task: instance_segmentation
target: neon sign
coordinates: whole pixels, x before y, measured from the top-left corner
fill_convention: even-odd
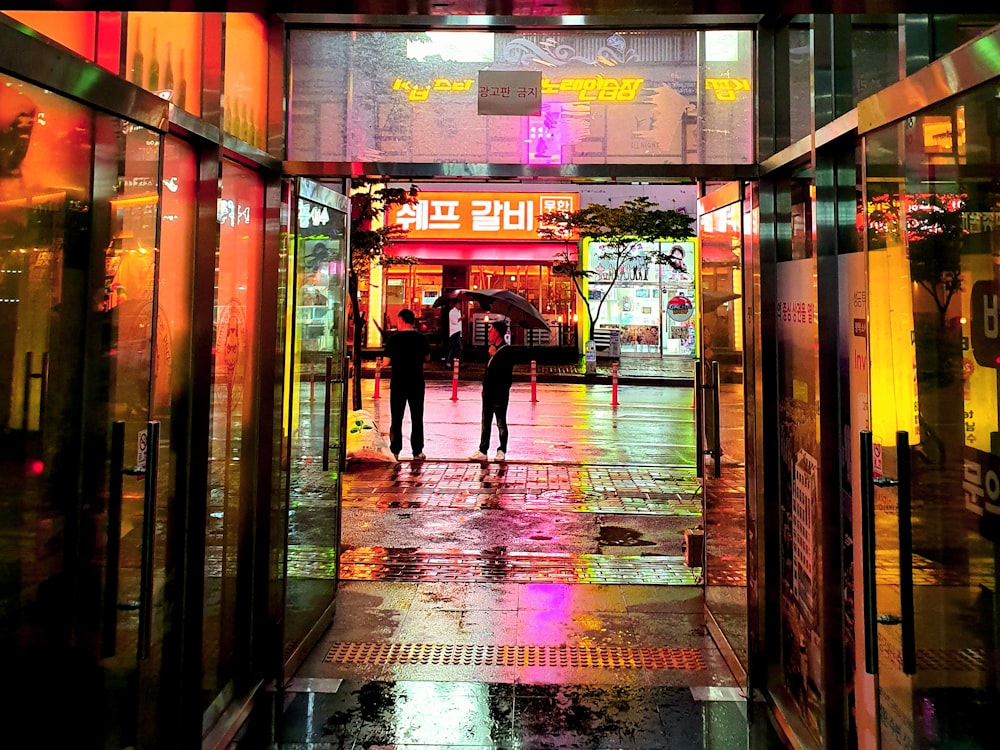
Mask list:
[[[434,79],[430,84],[420,85],[398,77],[392,84],[392,91],[406,92],[408,100],[416,102],[427,100],[431,91],[447,93],[463,92],[473,90],[475,83],[473,79],[451,80],[443,78]]]
[[[575,93],[577,101],[624,102],[635,101],[644,83],[644,78],[624,78],[618,79],[599,75],[590,77],[570,77],[555,81],[542,77],[541,93],[552,95],[563,93]],[[395,78],[391,89],[405,94],[410,102],[420,102],[427,101],[431,92],[442,93],[462,93],[474,90],[476,82],[471,79],[453,80],[438,77],[428,84],[419,84],[407,79]]]
[[[542,78],[542,94],[553,94],[571,92],[577,93],[577,101],[623,102],[635,100],[644,82],[644,78],[624,78],[620,79],[610,78],[599,75],[591,77],[579,78],[574,77],[566,78],[556,82],[546,78]]]
[[[555,193],[546,194],[502,192],[498,193],[463,193],[422,191],[414,204],[390,208],[386,222],[401,225],[407,232],[407,239],[420,240],[431,238],[456,239],[473,239],[538,240],[539,217],[544,213],[575,210],[578,202],[578,194]]]
[[[705,78],[705,84],[706,90],[714,92],[718,100],[723,101],[735,101],[738,93],[744,91],[749,93],[751,89],[749,79],[743,78]]]

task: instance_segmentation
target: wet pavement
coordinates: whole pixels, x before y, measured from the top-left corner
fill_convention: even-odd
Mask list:
[[[333,622],[298,670],[275,695],[278,704],[268,726],[256,715],[233,747],[406,749],[485,748],[517,749],[576,748],[780,748],[765,719],[747,720],[754,712],[711,637],[705,621],[701,569],[684,563],[683,533],[701,522],[700,483],[695,474],[693,389],[648,382],[620,388],[613,406],[610,383],[538,383],[515,382],[509,416],[511,435],[507,461],[469,462],[478,439],[479,399],[477,382],[428,382],[425,424],[427,460],[412,461],[406,439],[399,464],[351,464],[344,475],[339,566],[330,565],[329,522],[318,500],[312,517],[308,501],[298,504],[289,575],[306,579],[339,578]],[[374,381],[364,381],[364,404],[384,431],[388,424],[388,381],[374,400]]]

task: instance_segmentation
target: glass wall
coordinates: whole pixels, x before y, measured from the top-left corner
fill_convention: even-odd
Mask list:
[[[696,305],[700,362],[704,390],[697,397],[704,401],[702,470],[705,544],[704,574],[706,606],[736,660],[734,673],[745,678],[749,668],[747,605],[747,519],[744,360],[740,355],[743,345],[742,227],[740,202],[717,205],[741,197],[739,191],[723,188],[715,195],[706,195],[706,210],[698,216],[701,257],[698,294],[694,297]],[[725,261],[725,273],[715,273],[720,261]],[[709,259],[716,259],[716,265],[707,265]]]
[[[289,159],[310,161],[465,162],[505,164],[749,164],[752,160],[752,35],[751,31],[505,32],[457,31],[353,31],[294,29],[289,34],[290,93],[289,114]],[[516,74],[530,71],[541,75],[538,83],[522,89],[521,96],[539,100],[533,115],[497,116],[479,115],[480,100],[505,90],[479,86],[480,71]],[[506,96],[517,98],[518,84],[506,84]]]
[[[259,376],[255,338],[258,323],[264,223],[263,211],[264,199],[263,184],[258,174],[229,161],[223,161],[217,220],[220,226],[214,313],[215,329],[210,417],[209,489],[206,536],[203,657],[206,698],[209,703],[248,667],[247,630],[252,622],[247,595],[253,568],[253,502],[255,486],[254,435],[250,429],[255,418],[253,399]]]
[[[334,599],[337,578],[340,528],[340,472],[345,454],[341,440],[345,411],[345,330],[347,302],[347,198],[300,178],[288,234],[292,241],[289,274],[294,281],[294,294],[289,298],[286,400],[283,422],[289,478],[284,626],[284,655],[294,663],[301,661],[316,638],[315,628]]]

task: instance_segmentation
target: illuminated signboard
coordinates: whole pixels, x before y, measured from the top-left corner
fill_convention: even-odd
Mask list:
[[[541,81],[541,95],[574,94],[577,101],[610,103],[635,101],[645,82],[645,78],[635,77],[616,78],[597,75],[586,77],[571,77],[555,80],[543,77]],[[475,89],[475,82],[471,79],[452,80],[445,78],[437,78],[426,84],[415,83],[407,79],[395,78],[391,89],[405,94],[411,102],[427,101],[431,92],[442,93],[464,93]],[[718,101],[735,101],[740,93],[751,93],[751,84],[748,78],[706,78],[705,90],[713,92]]]
[[[434,192],[422,191],[413,206],[407,205],[390,208],[386,222],[401,225],[408,233],[405,239],[460,239],[539,240],[540,215],[555,211],[574,211],[578,209],[578,193],[532,193],[512,192],[494,193],[472,192]]]
[[[635,101],[645,82],[643,78],[632,77],[614,78],[597,75],[588,77],[570,77],[555,81],[542,77],[541,82],[541,94],[553,95],[570,93],[575,94],[576,101],[597,101],[607,103]],[[427,101],[431,93],[462,93],[475,90],[475,81],[471,79],[452,80],[445,78],[437,78],[426,84],[416,83],[408,79],[396,78],[392,85],[392,90],[405,94],[410,102],[420,102]],[[736,79],[709,79],[729,82],[732,86],[736,84]],[[724,94],[721,83],[719,95]]]
[[[739,92],[750,92],[751,88],[749,79],[743,78],[705,78],[705,90],[714,92],[717,99],[721,101],[735,101]]]
[[[576,93],[578,101],[629,102],[635,100],[644,82],[644,78],[628,78],[616,79],[599,75],[591,77],[572,78],[565,78],[559,81],[552,81],[546,78],[542,78],[542,94],[553,94],[571,92]]]

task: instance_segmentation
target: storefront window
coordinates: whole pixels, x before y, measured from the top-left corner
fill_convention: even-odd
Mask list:
[[[588,268],[598,274],[589,280],[587,287],[588,303],[592,312],[596,314],[594,339],[600,351],[610,346],[609,331],[616,331],[619,337],[621,353],[659,355],[663,354],[693,356],[696,344],[695,285],[694,271],[696,267],[695,242],[681,242],[639,243],[635,253],[635,261],[621,267],[615,280],[612,258],[605,243],[588,241],[583,244],[588,257]],[[648,256],[658,252],[676,258],[681,268],[648,262]]]

